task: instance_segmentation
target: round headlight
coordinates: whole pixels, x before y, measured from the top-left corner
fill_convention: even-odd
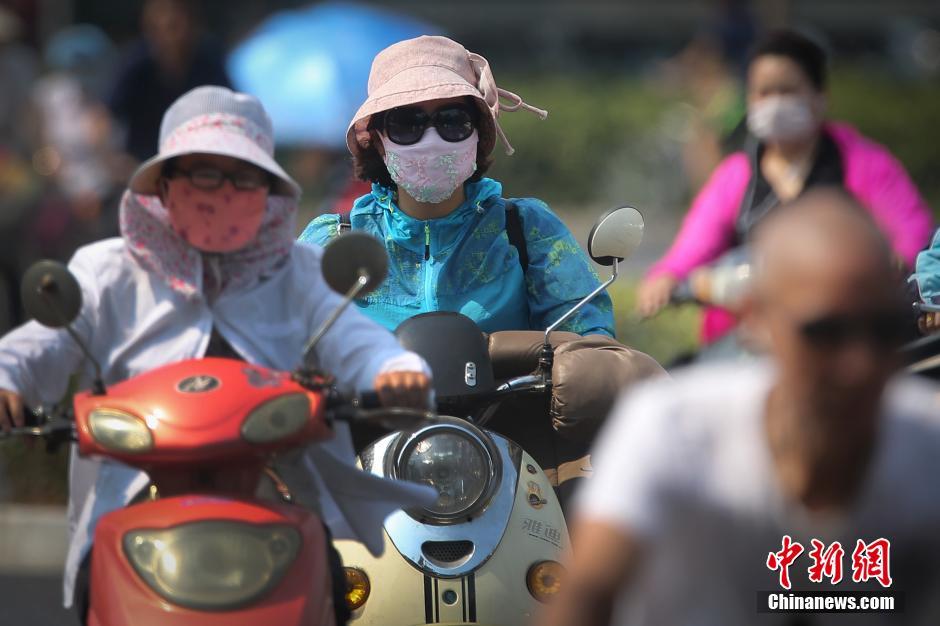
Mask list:
[[[93,438],[104,447],[115,451],[129,453],[140,453],[149,451],[153,446],[153,435],[144,420],[125,412],[113,409],[100,408],[91,411],[88,422]]]
[[[294,527],[279,525],[255,526],[236,522],[208,521],[185,524],[163,530],[137,530],[129,532],[123,538],[124,550],[138,575],[156,592],[171,602],[184,607],[205,610],[228,610],[249,603],[275,587],[296,557],[301,545],[300,534]]]
[[[399,478],[413,482],[426,484],[435,488],[439,494],[436,502],[425,510],[433,517],[452,518],[464,514],[477,505],[487,493],[494,475],[494,468],[492,458],[485,445],[469,432],[456,428],[432,429],[417,434],[407,443],[398,458],[397,473]]]
[[[245,419],[241,427],[241,435],[246,441],[256,444],[270,443],[297,433],[306,425],[310,417],[310,402],[305,393],[293,393],[278,397],[263,404],[253,410]]]

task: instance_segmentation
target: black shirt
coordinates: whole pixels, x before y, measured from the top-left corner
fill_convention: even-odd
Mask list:
[[[764,145],[750,136],[745,151],[749,158],[751,169],[751,176],[739,210],[736,225],[736,246],[745,243],[755,226],[768,214],[781,203],[769,183],[763,175],[760,164],[765,149]],[[828,133],[822,132],[812,165],[804,184],[801,195],[814,186],[844,186],[844,174],[841,154],[835,142]]]

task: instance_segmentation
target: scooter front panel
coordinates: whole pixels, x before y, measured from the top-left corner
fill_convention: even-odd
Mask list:
[[[460,577],[482,566],[499,545],[511,515],[518,481],[521,449],[511,441],[494,433],[486,432],[499,457],[501,470],[498,483],[485,506],[469,518],[442,523],[421,520],[415,515],[399,510],[386,518],[385,529],[394,549],[419,570],[435,577]],[[361,458],[363,469],[376,475],[386,477],[390,474],[388,460],[394,449],[398,435],[392,434],[373,444]],[[465,421],[451,418],[457,424],[466,425]]]
[[[319,517],[295,506],[204,496],[183,496],[138,504],[105,515],[97,524],[91,566],[91,598],[89,622],[109,626],[133,624],[137,626],[245,626],[261,624],[294,625],[309,624],[333,624],[331,585],[325,550],[325,532]],[[248,602],[211,610],[188,608],[157,592],[136,570],[128,555],[124,537],[145,530],[166,532],[201,523],[224,523],[251,528],[274,525],[295,528],[301,539],[296,555],[272,586]],[[188,554],[205,560],[199,564],[220,578],[226,577],[226,555]],[[175,556],[185,559],[187,554],[181,553]]]
[[[515,458],[516,479],[508,489],[513,496],[510,514],[503,527],[497,531],[501,539],[479,566],[455,576],[440,576],[417,568],[414,562],[398,551],[386,525],[385,550],[381,557],[375,558],[363,547],[355,542],[339,541],[337,545],[346,566],[362,569],[370,579],[371,593],[365,604],[354,612],[351,624],[358,626],[413,626],[419,624],[484,624],[512,626],[528,622],[538,603],[528,591],[526,579],[530,568],[541,561],[558,561],[569,540],[564,518],[550,483],[537,463],[527,454],[520,451]],[[412,543],[419,545],[428,538],[424,531],[442,533],[455,542],[467,536],[474,522],[435,527],[430,525],[415,527]],[[373,459],[363,459],[364,465],[373,466],[381,448],[377,448]]]

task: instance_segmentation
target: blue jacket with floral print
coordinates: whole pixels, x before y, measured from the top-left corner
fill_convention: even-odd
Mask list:
[[[506,229],[506,202],[502,197],[502,185],[493,179],[486,178],[465,184],[466,201],[447,217],[422,221],[409,216],[396,206],[394,192],[379,185],[355,202],[350,214],[351,227],[371,234],[385,242],[390,258],[389,275],[383,285],[357,302],[366,315],[391,330],[407,319],[420,313],[443,310],[460,312],[474,320],[483,331],[544,329],[600,284],[588,258],[568,229],[543,201],[532,198],[514,199],[524,231],[529,264],[524,273],[515,247],[510,244]],[[602,293],[559,328],[581,334],[614,334],[612,303],[607,293]],[[302,242],[324,245],[340,233],[340,215],[328,214],[314,219],[299,237]]]

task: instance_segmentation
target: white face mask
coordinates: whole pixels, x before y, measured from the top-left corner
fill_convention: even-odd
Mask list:
[[[383,132],[379,134],[385,153],[383,159],[393,181],[417,201],[425,203],[439,203],[450,197],[458,187],[476,171],[478,136],[476,129],[466,140],[458,142],[448,142],[442,139],[433,126],[427,128],[420,141],[411,145],[399,145],[388,139]]]
[[[747,122],[748,128],[753,135],[762,141],[790,141],[803,138],[812,134],[816,127],[816,121],[810,101],[806,97],[787,95],[789,96],[771,96],[751,105],[748,112]]]

